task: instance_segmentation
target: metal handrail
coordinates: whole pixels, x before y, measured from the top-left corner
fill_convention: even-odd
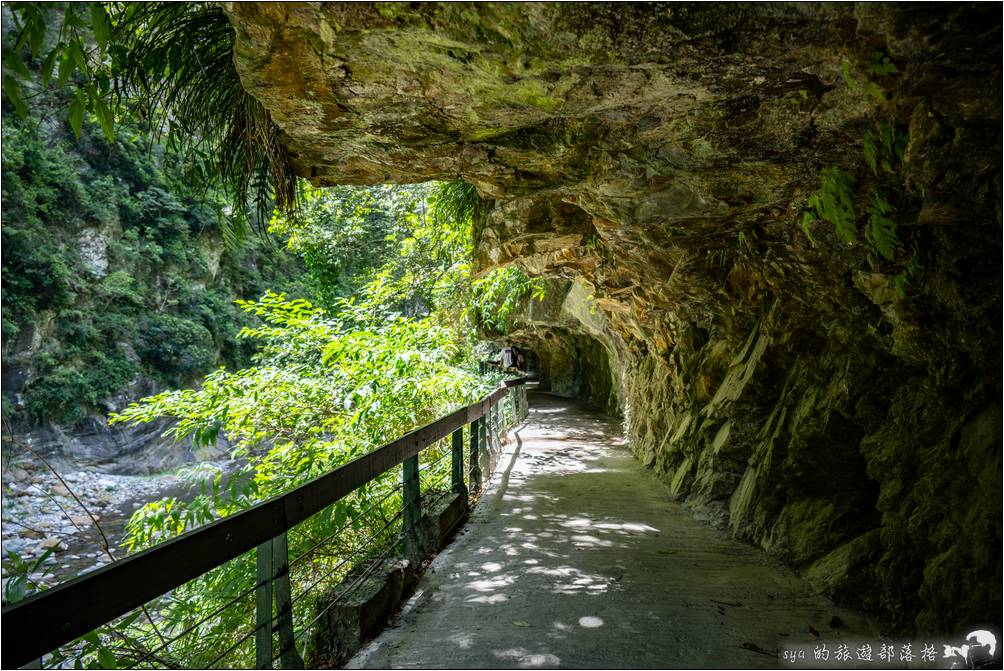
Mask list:
[[[27,664],[207,572],[273,539],[456,431],[479,420],[513,388],[526,383],[526,377],[502,382],[498,389],[475,402],[436,420],[286,493],[263,501],[245,510],[186,533],[168,541],[5,607],[2,611],[3,647],[0,662],[3,668],[15,668]]]

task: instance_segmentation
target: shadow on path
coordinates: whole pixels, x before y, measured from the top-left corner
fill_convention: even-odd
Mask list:
[[[467,526],[450,547],[435,559],[414,597],[394,624],[350,661],[347,668],[556,668],[779,667],[778,653],[786,644],[816,642],[811,626],[833,648],[841,637],[876,638],[870,623],[813,593],[806,582],[761,552],[703,524],[668,497],[664,486],[633,459],[625,446],[619,421],[591,411],[576,401],[543,394],[531,394],[531,414],[508,452],[506,469],[492,481]],[[828,624],[836,614],[847,628],[835,632]]]

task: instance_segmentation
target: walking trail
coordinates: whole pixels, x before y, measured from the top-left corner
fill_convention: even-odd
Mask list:
[[[841,639],[878,639],[874,624],[812,592],[807,582],[760,551],[704,524],[670,499],[664,486],[628,453],[618,420],[591,411],[576,401],[539,393],[531,395],[529,420],[513,434],[495,475],[466,527],[432,564],[397,620],[350,661],[346,668],[574,668],[779,667],[784,661],[778,658],[788,644],[826,642],[832,651]],[[844,623],[838,630],[829,626],[834,615]]]

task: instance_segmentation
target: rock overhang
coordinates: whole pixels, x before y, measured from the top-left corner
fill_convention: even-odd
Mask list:
[[[585,292],[595,313],[572,309],[528,316],[540,332],[608,361],[622,389],[633,451],[702,516],[802,566],[823,589],[887,616],[901,629],[939,631],[975,612],[1000,620],[999,478],[973,499],[940,502],[917,494],[952,485],[939,460],[977,478],[1000,459],[1000,439],[983,430],[988,412],[1000,414],[1000,8],[979,5],[835,4],[341,4],[223,3],[238,33],[235,61],[245,86],[271,112],[298,173],[320,185],[463,178],[495,205],[477,228],[478,272],[510,264]],[[863,240],[850,245],[830,227],[802,228],[808,198],[820,189],[820,170],[837,165],[854,176],[863,227],[871,183],[896,200],[902,250],[892,262],[870,258]],[[908,138],[891,195],[863,159],[868,133],[879,133],[883,122]],[[972,570],[996,588],[997,598],[971,588],[953,604],[952,575]],[[996,529],[996,539],[972,536],[956,547],[950,533],[960,515]],[[835,462],[834,485],[809,468],[821,450],[851,455]],[[906,299],[898,282],[915,258],[915,291]],[[969,463],[952,458],[952,446],[965,442]],[[819,525],[833,532],[815,541],[805,539]],[[924,545],[919,527],[936,540]]]

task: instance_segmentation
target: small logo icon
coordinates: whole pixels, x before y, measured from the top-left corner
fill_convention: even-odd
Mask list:
[[[956,658],[951,668],[969,668],[973,669],[984,668],[996,658],[997,644],[996,636],[992,632],[985,630],[977,630],[968,634],[965,638],[965,643],[958,646],[944,645],[944,653],[943,658],[948,659]]]

